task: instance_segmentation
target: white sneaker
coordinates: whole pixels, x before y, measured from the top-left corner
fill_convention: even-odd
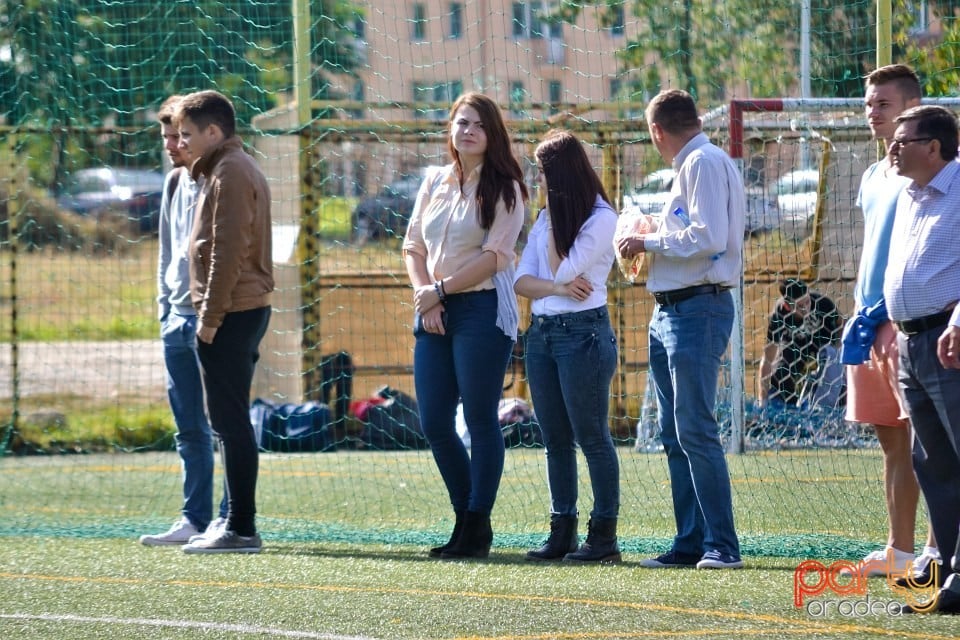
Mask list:
[[[912,572],[915,577],[922,576],[927,570],[931,562],[943,565],[942,557],[937,547],[924,546],[922,553],[913,560],[912,567]]]
[[[899,575],[912,566],[916,554],[899,550],[888,545],[883,549],[869,553],[857,565],[858,569],[864,577],[873,577],[891,575]],[[850,570],[842,569],[840,575],[850,575]]]
[[[202,538],[183,547],[183,552],[189,554],[212,554],[235,553],[253,554],[261,552],[262,542],[258,533],[251,536],[240,536],[233,531],[224,529],[214,536]]]
[[[159,546],[182,545],[187,544],[191,538],[199,533],[198,529],[186,518],[181,518],[172,525],[169,530],[163,533],[154,535],[142,535],[139,539],[140,543],[147,546]]]
[[[222,517],[218,517],[211,521],[203,532],[193,536],[188,540],[188,544],[206,537],[215,536],[226,527],[226,518]]]

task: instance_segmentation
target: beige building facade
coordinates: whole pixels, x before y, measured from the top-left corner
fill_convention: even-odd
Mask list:
[[[631,37],[631,24],[625,19],[610,27],[600,27],[597,8],[585,7],[575,25],[543,19],[559,3],[542,1],[512,2],[501,0],[375,0],[361,3],[366,13],[358,23],[358,45],[365,61],[358,84],[348,91],[353,97],[373,104],[449,103],[464,91],[480,91],[496,99],[515,118],[541,115],[529,112],[528,105],[582,105],[615,101],[621,86],[616,53]],[[406,109],[401,113],[367,115],[391,119],[446,118],[446,110],[434,109]]]

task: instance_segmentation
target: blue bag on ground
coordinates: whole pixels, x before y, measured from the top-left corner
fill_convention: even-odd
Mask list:
[[[251,421],[261,450],[272,452],[314,452],[335,450],[335,444],[331,436],[330,427],[331,417],[329,407],[325,404],[316,402],[277,404],[261,399],[254,399],[250,411]]]

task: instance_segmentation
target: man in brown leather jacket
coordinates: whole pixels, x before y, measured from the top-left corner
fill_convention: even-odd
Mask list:
[[[270,298],[274,285],[272,271],[270,193],[265,177],[253,159],[244,151],[241,139],[237,136],[234,107],[226,97],[214,91],[202,91],[185,96],[176,115],[180,133],[180,144],[192,157],[191,174],[195,180],[203,176],[189,247],[191,298],[198,314],[197,337],[206,408],[212,429],[219,439],[230,506],[225,527],[216,535],[200,538],[184,546],[185,553],[259,553],[262,544],[255,525],[255,496],[258,468],[258,445],[249,417],[250,393],[259,344],[267,328],[271,311]]]

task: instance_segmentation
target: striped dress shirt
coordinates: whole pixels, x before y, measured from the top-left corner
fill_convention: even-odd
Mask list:
[[[960,163],[950,161],[925,187],[918,187],[914,181],[899,196],[884,284],[884,293],[890,318],[895,321],[911,320],[938,313],[948,308],[960,298],[960,184]]]

